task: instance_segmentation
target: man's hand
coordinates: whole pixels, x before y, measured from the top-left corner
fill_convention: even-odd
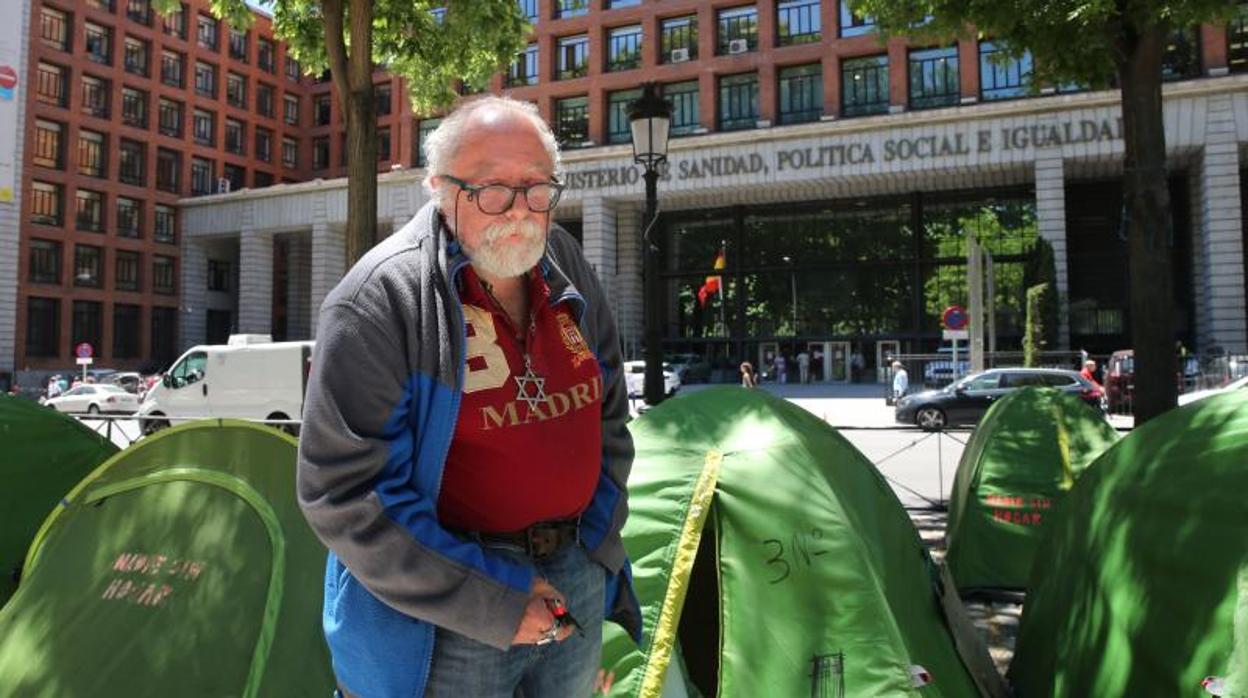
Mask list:
[[[563,602],[563,596],[543,578],[538,577],[534,579],[524,614],[513,640],[513,644],[536,644],[547,637],[547,633],[555,624],[555,619],[547,604],[547,599],[558,599]],[[559,629],[554,640],[561,642],[572,634],[573,628],[568,625]]]

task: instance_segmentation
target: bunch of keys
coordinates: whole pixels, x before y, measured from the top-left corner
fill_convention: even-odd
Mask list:
[[[578,634],[583,637],[584,633],[583,629],[579,622],[575,619],[562,601],[556,598],[549,598],[544,601],[554,617],[554,625],[552,629],[555,633],[566,627],[570,627],[576,630]]]

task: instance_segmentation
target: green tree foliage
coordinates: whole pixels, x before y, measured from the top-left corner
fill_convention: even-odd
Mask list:
[[[1028,287],[1026,294],[1026,327],[1023,339],[1024,366],[1033,367],[1038,365],[1039,354],[1049,347],[1046,337],[1049,333],[1043,309],[1047,298],[1052,296],[1051,287],[1047,282]]]
[[[289,51],[309,75],[329,70],[339,104],[347,122],[348,194],[347,262],[353,263],[376,242],[377,150],[373,83],[376,69],[404,78],[415,114],[432,114],[452,103],[460,86],[478,92],[524,48],[529,28],[515,0],[270,0],[262,6],[272,14],[275,34],[289,45]],[[255,16],[244,0],[211,0],[212,13],[239,28],[250,26]],[[168,13],[180,8],[180,0],[153,0],[157,12]]]
[[[1082,84],[1100,88],[1116,83],[1121,90],[1124,139],[1124,178],[1130,267],[1132,343],[1135,351],[1135,416],[1137,425],[1171,408],[1176,402],[1174,339],[1174,296],[1172,285],[1170,240],[1161,221],[1170,220],[1170,201],[1167,186],[1161,87],[1162,58],[1167,36],[1174,30],[1231,17],[1237,4],[1226,0],[851,0],[854,11],[871,16],[885,35],[909,35],[921,41],[946,41],[965,36],[989,37],[1013,57],[1029,51],[1034,59],[1034,84]]]

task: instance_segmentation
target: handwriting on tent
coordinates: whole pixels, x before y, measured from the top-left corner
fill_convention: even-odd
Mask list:
[[[111,570],[124,576],[114,576],[99,597],[107,601],[124,601],[143,606],[156,607],[161,605],[175,592],[175,584],[180,585],[197,582],[207,564],[199,560],[189,560],[161,554],[121,553],[112,564]]]

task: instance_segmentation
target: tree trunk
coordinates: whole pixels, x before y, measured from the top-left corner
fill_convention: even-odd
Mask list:
[[[346,259],[348,266],[352,265],[376,243],[377,221],[377,147],[373,80],[372,44],[373,0],[350,0],[348,16],[351,48],[347,68],[348,93],[340,98],[346,102],[347,130],[348,216],[346,231]]]
[[[1164,26],[1135,27],[1138,33],[1125,39],[1121,47],[1118,69],[1121,85],[1125,158],[1124,199],[1128,218],[1131,338],[1134,350],[1134,388],[1133,409],[1137,426],[1173,407],[1176,402],[1175,306],[1171,265],[1172,243],[1171,210],[1165,164],[1166,157],[1161,88],[1161,65],[1166,33]]]

